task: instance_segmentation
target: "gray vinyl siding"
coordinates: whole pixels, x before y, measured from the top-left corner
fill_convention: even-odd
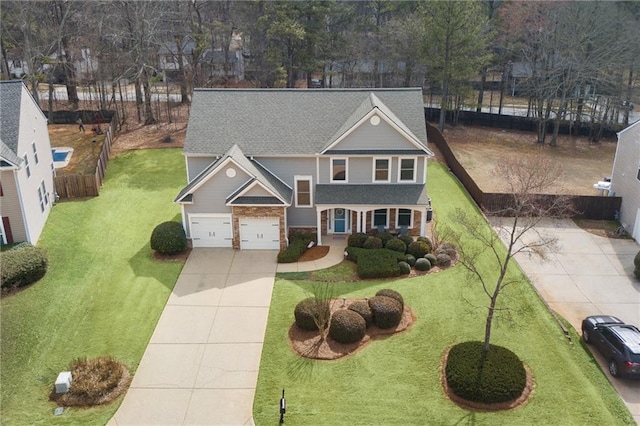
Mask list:
[[[185,204],[185,213],[231,213],[231,206],[226,206],[226,198],[234,192],[249,180],[249,176],[240,169],[234,165],[230,164],[221,169],[213,176],[205,182],[193,193],[193,204]],[[230,168],[236,169],[236,176],[231,178],[226,175],[226,171]]]
[[[265,190],[262,186],[257,185],[253,187],[248,191],[246,192],[241,196],[273,196],[273,194]]]
[[[636,217],[640,208],[640,182],[638,179],[638,169],[640,166],[640,121],[624,130],[619,136],[613,169],[611,190],[615,191],[615,195],[622,197],[622,203],[620,215],[620,222],[627,225],[632,235],[638,234],[637,230],[633,229],[636,221]]]
[[[315,184],[316,176],[316,157],[286,157],[282,158],[268,157],[256,157],[255,159],[267,169],[270,171],[292,188],[294,188],[294,176],[299,175],[311,175]]]
[[[331,149],[336,150],[380,149],[420,149],[404,137],[382,118],[377,126],[373,126],[368,120],[362,124]]]
[[[292,206],[287,209],[287,225],[291,227],[309,227],[317,225],[317,217],[315,208],[297,208]]]
[[[349,184],[362,184],[373,183],[373,158],[391,158],[390,177],[390,184],[397,184],[398,180],[399,156],[380,155],[380,156],[355,157],[355,156],[348,157],[347,179]],[[330,179],[331,167],[331,158],[344,158],[339,156],[329,157],[320,157],[319,164],[319,184],[327,184],[331,183]],[[426,175],[426,157],[422,156],[408,156],[406,157],[416,158],[416,183],[423,183]]]
[[[13,171],[11,170],[7,170],[5,171],[0,171],[0,179],[2,183],[3,196],[0,199],[0,215],[3,217],[8,217],[10,222],[11,232],[15,242],[26,241],[27,237],[17,189]]]
[[[213,162],[214,162],[216,158],[215,156],[207,157],[187,157],[187,174],[188,182],[190,182],[203,170]]]

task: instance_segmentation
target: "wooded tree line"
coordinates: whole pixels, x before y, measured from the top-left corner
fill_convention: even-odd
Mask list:
[[[440,128],[444,126],[444,112],[475,105],[480,111],[488,86],[499,95],[499,112],[507,95],[519,95],[528,101],[528,111],[539,123],[538,142],[544,142],[549,121],[556,123],[550,144],[555,144],[558,126],[563,119],[573,120],[578,126],[587,121],[602,123],[627,122],[634,88],[638,85],[637,71],[640,54],[640,2],[549,2],[488,0],[460,1],[399,1],[377,0],[355,1],[321,0],[316,1],[206,0],[135,1],[131,0],[93,1],[52,0],[33,2],[3,1],[1,6],[2,34],[2,73],[10,76],[10,60],[22,60],[27,71],[23,77],[38,100],[37,83],[65,83],[71,108],[78,108],[78,83],[95,90],[103,108],[122,100],[122,82],[132,82],[145,124],[155,122],[151,101],[151,91],[169,71],[180,87],[182,102],[187,103],[193,87],[224,85],[239,78],[254,87],[294,87],[305,79],[308,87],[367,87],[420,86],[441,105]],[[74,63],[82,59],[93,64],[90,75],[79,77]],[[243,64],[241,77],[229,73],[236,50]],[[160,52],[170,55],[171,71],[160,67]],[[216,74],[205,66],[218,57]]]

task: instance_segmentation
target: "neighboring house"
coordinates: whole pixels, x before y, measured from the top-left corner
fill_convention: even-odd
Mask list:
[[[618,133],[618,140],[614,162],[610,190],[617,196],[622,197],[622,202],[620,214],[620,221],[628,232],[632,235],[635,240],[640,242],[640,121],[638,121]]]
[[[0,229],[2,243],[27,241],[33,245],[37,242],[52,206],[54,196],[53,171],[53,161],[47,125],[47,119],[21,80],[0,81],[0,98],[2,103],[0,109],[0,214],[2,218]]]
[[[183,225],[194,247],[232,247],[236,249],[282,249],[287,246],[289,232],[296,229],[318,231],[318,245],[328,235],[343,235],[380,229],[425,236],[429,199],[426,192],[427,159],[433,155],[427,146],[421,87],[408,89],[195,89],[193,97],[184,149],[188,184],[174,200],[181,205]]]
[[[159,69],[164,72],[174,73],[180,70],[180,58],[184,67],[190,66],[192,60],[191,60],[195,47],[195,42],[189,38],[186,38],[181,47],[182,58],[181,58],[179,53],[178,44],[172,41],[164,43],[164,44],[158,51]]]
[[[231,78],[237,80],[244,80],[244,58],[241,50],[228,50],[226,62],[225,59],[225,53],[219,49],[206,49],[203,53],[200,61],[202,68],[202,73],[211,81],[222,77]]]

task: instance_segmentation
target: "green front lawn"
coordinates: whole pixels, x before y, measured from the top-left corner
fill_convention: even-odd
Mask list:
[[[48,250],[49,270],[43,279],[30,287],[1,301],[1,418],[3,424],[105,424],[115,412],[120,400],[104,407],[85,409],[68,408],[60,418],[52,416],[56,405],[47,400],[58,373],[66,369],[74,358],[110,355],[127,364],[132,372],[136,370],[162,310],[183,266],[181,262],[157,262],[150,256],[149,239],[153,228],[162,221],[179,219],[179,207],[171,202],[185,181],[184,160],[179,149],[158,149],[125,153],[111,160],[100,196],[79,201],[62,202],[53,207],[38,245]]]
[[[630,414],[593,359],[579,342],[579,336],[573,332],[574,344],[568,343],[557,324],[529,285],[516,286],[501,296],[502,305],[511,306],[511,322],[502,314],[494,323],[492,343],[510,348],[531,368],[535,377],[535,389],[528,403],[516,409],[494,413],[467,411],[450,402],[442,390],[440,375],[441,359],[446,348],[455,343],[470,340],[482,340],[487,300],[477,285],[470,284],[461,267],[410,279],[335,283],[336,292],[342,297],[371,297],[379,288],[391,288],[400,292],[417,315],[416,323],[406,332],[373,342],[355,354],[336,361],[315,361],[299,358],[288,345],[287,333],[293,322],[293,311],[296,303],[310,294],[314,283],[294,277],[277,279],[273,293],[254,405],[254,418],[257,425],[277,424],[278,404],[282,389],[286,389],[287,403],[286,424],[340,425],[437,424],[576,424],[634,424]],[[438,219],[443,222],[457,205],[473,210],[469,198],[441,164],[429,164],[430,192]],[[510,273],[521,274],[516,267]]]

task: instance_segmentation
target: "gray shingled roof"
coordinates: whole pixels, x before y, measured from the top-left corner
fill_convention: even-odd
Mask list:
[[[428,205],[428,199],[426,191],[426,186],[421,184],[412,184],[390,185],[383,184],[365,185],[354,185],[336,184],[332,185],[322,184],[315,185],[315,204],[332,204],[355,205],[361,204],[370,205],[392,206],[413,205]]]
[[[21,102],[23,83],[21,80],[4,80],[0,82],[0,141],[3,143],[0,146],[0,155],[10,163],[21,164],[22,160],[19,159],[17,155]]]
[[[187,201],[187,196],[193,193],[194,188],[201,182],[207,178],[223,162],[227,159],[230,158],[249,173],[253,179],[252,182],[256,180],[274,194],[282,198],[285,202],[290,203],[294,191],[261,165],[255,161],[248,159],[237,145],[233,145],[222,157],[207,167],[184,188],[182,189],[174,201],[179,202]],[[231,196],[236,194],[248,186],[244,185],[236,191]]]
[[[247,155],[312,155],[318,153],[344,131],[358,117],[362,117],[374,105],[391,118],[398,120],[398,125],[412,134],[426,147],[426,129],[423,108],[422,90],[418,88],[389,89],[194,89],[184,149],[185,154],[223,155],[235,143]]]
[[[245,196],[241,197],[238,197],[230,204],[235,205],[285,205],[279,199],[275,197],[261,196]]]

